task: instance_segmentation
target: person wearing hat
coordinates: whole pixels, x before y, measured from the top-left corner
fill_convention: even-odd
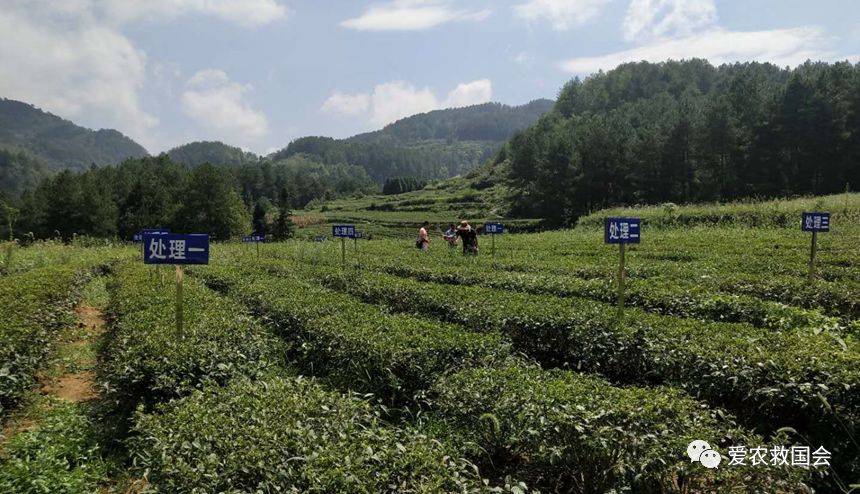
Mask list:
[[[471,227],[467,221],[463,220],[457,230],[456,235],[462,239],[463,251],[463,255],[478,255],[478,242],[477,233],[475,229]]]

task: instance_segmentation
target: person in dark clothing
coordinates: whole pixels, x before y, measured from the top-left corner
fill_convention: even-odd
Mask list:
[[[470,226],[468,222],[464,220],[457,229],[456,235],[462,240],[463,250],[463,255],[478,255],[478,239],[476,230]]]

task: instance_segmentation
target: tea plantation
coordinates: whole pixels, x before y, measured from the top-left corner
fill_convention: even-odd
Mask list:
[[[672,206],[599,212],[582,219],[576,229],[497,236],[494,257],[487,236],[480,236],[480,255],[464,257],[434,230],[458,219],[436,210],[429,252],[418,252],[404,226],[421,219],[415,210],[385,233],[396,211],[328,212],[295,240],[256,247],[238,243],[212,244],[209,265],[185,268],[183,332],[176,333],[173,270],[142,265],[139,245],[7,245],[0,284],[0,492],[764,492],[850,492],[860,484],[860,194],[846,194],[810,200],[695,207]],[[95,282],[104,284],[107,328],[95,347],[95,395],[83,405],[57,406],[40,415],[37,387],[63,333],[76,322],[73,308]],[[618,247],[604,244],[602,221],[605,216],[641,216],[643,241],[626,249],[626,306],[617,308]],[[330,221],[361,217],[383,239],[347,241],[345,263],[340,241],[311,242],[303,239],[330,229]],[[800,231],[800,213],[816,209],[832,211],[832,231],[819,234],[815,280],[807,280],[810,234]],[[689,443],[703,439],[721,456],[718,468],[709,468],[688,456]]]

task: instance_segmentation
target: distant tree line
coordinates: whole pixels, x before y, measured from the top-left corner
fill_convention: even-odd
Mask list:
[[[36,238],[62,237],[68,241],[74,234],[129,239],[142,228],[169,228],[175,231],[209,233],[216,241],[247,234],[253,231],[288,236],[292,234],[291,210],[315,199],[329,199],[378,190],[362,170],[343,165],[331,166],[313,162],[301,156],[277,162],[262,161],[236,166],[201,165],[192,168],[174,163],[167,155],[125,161],[119,165],[98,168],[94,166],[84,172],[62,171],[43,179],[16,198],[0,196],[4,204],[16,208],[14,235],[20,238],[31,233]],[[5,220],[0,233],[5,238],[9,234]]]
[[[389,195],[400,194],[422,189],[426,184],[428,182],[412,177],[393,177],[386,179],[381,192],[385,195]]]
[[[531,128],[517,134],[498,155],[495,162],[510,165],[509,177],[516,192],[513,207],[514,214],[545,218],[556,224],[570,224],[581,214],[614,205],[671,202],[724,201],[754,196],[770,197],[841,192],[848,186],[860,187],[860,65],[807,63],[792,70],[757,62],[714,67],[701,59],[679,62],[624,64],[609,72],[570,81],[561,90],[554,109]]]

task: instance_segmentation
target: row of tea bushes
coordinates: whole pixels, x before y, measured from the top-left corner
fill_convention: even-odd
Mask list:
[[[803,309],[771,301],[766,301],[750,296],[708,293],[691,287],[667,286],[668,280],[630,280],[626,285],[625,298],[627,304],[655,313],[723,322],[744,322],[760,327],[783,331],[797,330],[815,332],[845,329],[837,318],[826,316],[815,310]],[[388,264],[380,269],[385,272],[399,276],[437,283],[459,285],[477,285],[490,288],[564,297],[583,297],[613,304],[617,297],[617,283],[610,278],[586,280],[577,278],[527,273],[491,272],[476,270],[450,272],[443,269],[419,269]]]
[[[380,421],[377,413],[363,399],[327,391],[314,382],[288,375],[283,366],[283,347],[237,303],[206,288],[194,279],[185,280],[186,329],[182,336],[175,334],[172,287],[160,287],[141,266],[120,266],[113,284],[111,305],[117,318],[105,348],[100,370],[107,383],[108,397],[127,411],[136,403],[145,403],[132,416],[130,450],[136,469],[156,492],[472,492],[486,488],[473,466],[450,455],[444,446],[411,429],[390,427]]]
[[[275,277],[255,269],[210,268],[199,273],[211,286],[228,291],[232,296],[246,304],[263,319],[271,322],[272,329],[289,344],[290,354],[303,371],[319,376],[325,376],[337,386],[375,395],[386,400],[387,405],[399,406],[410,403],[418,392],[428,389],[437,376],[458,369],[506,362],[512,358],[510,346],[498,333],[476,334],[454,325],[412,316],[382,313],[378,307],[291,276]]]
[[[774,332],[741,324],[724,325],[650,314],[629,308],[621,324],[616,307],[581,299],[531,295],[472,287],[422,283],[389,275],[364,273],[360,278],[320,274],[327,286],[344,290],[368,301],[385,303],[397,311],[426,314],[486,331],[500,331],[510,338],[515,348],[549,367],[563,367],[601,374],[618,383],[649,384],[665,383],[676,386],[716,406],[725,407],[744,418],[746,424],[768,430],[791,425],[832,451],[842,452],[842,460],[852,462],[850,436],[856,437],[860,420],[860,352],[857,341],[846,342],[826,333],[817,335],[798,332]],[[851,470],[860,471],[856,455]]]
[[[493,478],[513,477],[541,490],[563,492],[599,492],[606,489],[670,490],[679,477],[688,485],[703,487],[776,486],[798,488],[807,473],[782,470],[757,472],[734,469],[712,473],[698,465],[692,465],[683,453],[687,443],[700,436],[733,443],[761,440],[734,425],[728,417],[672,389],[617,388],[602,380],[566,371],[547,371],[510,359],[485,367],[475,360],[465,361],[436,350],[440,363],[422,367],[422,377],[414,381],[414,390],[431,382],[430,405],[421,415],[428,418],[431,435],[456,446]],[[427,363],[426,353],[431,352],[415,328],[425,322],[415,317],[400,319],[350,298],[304,283],[296,272],[262,276],[257,269],[244,270],[210,269],[200,276],[248,302],[286,334],[304,334],[292,343],[317,355],[303,357],[316,364],[314,369],[329,375],[324,358],[344,363],[338,371],[340,385],[362,381],[384,370],[404,377],[407,359]],[[367,351],[366,363],[375,353],[382,367],[365,364],[356,367],[340,345],[378,349],[376,341],[389,348],[384,352]],[[387,336],[398,321],[409,321],[415,337],[393,340]],[[459,330],[459,337],[464,343],[481,337],[495,342],[497,332],[470,333]],[[365,316],[376,317],[373,332],[361,328]],[[319,345],[309,332],[338,335],[325,337]],[[469,379],[477,373],[483,373],[480,384]],[[488,423],[500,430],[487,436]],[[559,381],[565,386],[561,393],[554,392]],[[643,465],[642,457],[656,459]],[[443,329],[451,326],[437,323]]]
[[[92,273],[90,268],[79,263],[39,268],[5,277],[0,284],[0,417],[17,404],[23,393],[35,383],[35,374],[43,365],[57,336],[56,332],[62,325],[72,323],[72,308],[78,297],[79,291]]]
[[[118,268],[110,287],[111,299],[109,309],[114,320],[99,365],[106,397],[119,405],[133,408],[141,401],[148,405],[185,395],[210,383],[221,385],[238,376],[258,376],[279,364],[278,340],[271,336],[235,303],[211,291],[193,279],[186,279],[184,289],[184,332],[180,335],[176,331],[174,289],[172,284],[161,286],[143,265],[125,264]]]
[[[513,475],[546,492],[800,492],[810,472],[788,466],[776,467],[728,466],[724,463],[710,472],[698,463],[691,463],[686,454],[688,443],[705,437],[710,445],[725,453],[730,445],[765,444],[762,438],[737,427],[728,419],[675,389],[659,388],[614,387],[599,379],[568,371],[541,369],[537,367],[513,367],[505,369],[471,369],[443,378],[433,387],[434,413],[430,415],[428,428],[482,460],[481,467],[501,475]],[[768,442],[787,444],[792,442],[781,436],[773,436]]]

